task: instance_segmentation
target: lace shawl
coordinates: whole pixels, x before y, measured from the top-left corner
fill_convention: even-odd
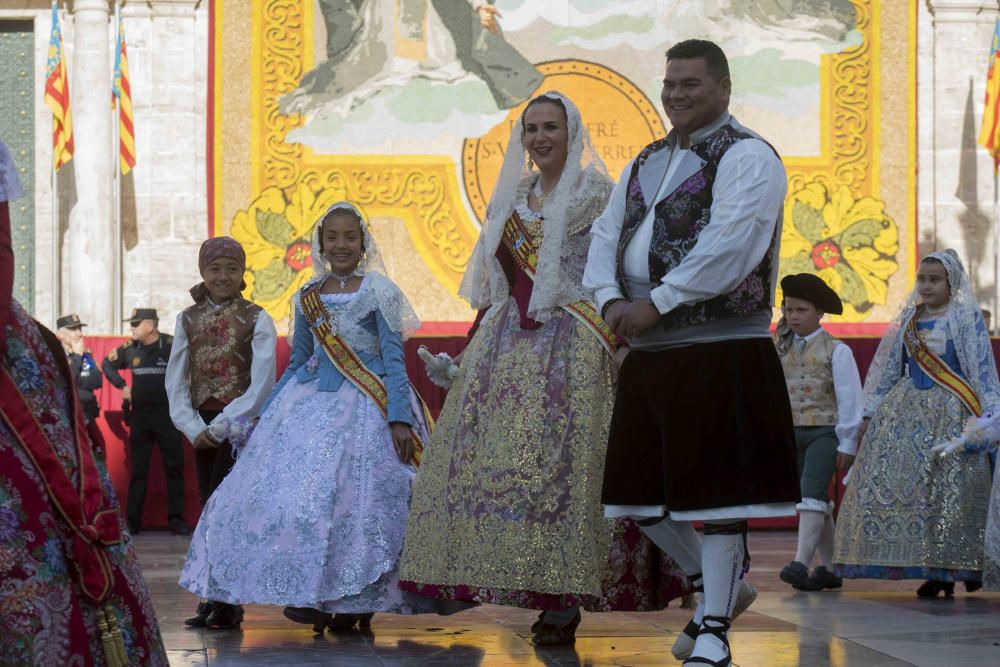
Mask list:
[[[589,243],[586,233],[594,219],[602,212],[610,196],[612,185],[603,162],[597,155],[577,107],[561,93],[549,91],[545,96],[560,100],[567,111],[568,155],[560,180],[543,205],[544,233],[539,252],[535,282],[528,308],[528,315],[537,321],[547,321],[557,308],[592,296],[582,286],[582,275]],[[473,308],[480,309],[503,303],[511,292],[496,254],[502,239],[504,225],[519,201],[525,200],[529,189],[538,177],[538,173],[528,169],[521,133],[523,114],[512,130],[498,180],[488,207],[484,224],[459,290],[459,295],[468,301]]]
[[[989,336],[986,330],[978,299],[973,292],[961,260],[953,249],[928,254],[923,260],[936,259],[945,266],[951,294],[947,312],[943,317],[948,336],[954,343],[963,375],[975,391],[985,412],[996,414],[1000,406],[1000,384]],[[923,306],[919,302],[919,294],[915,287],[898,314],[885,332],[868,372],[864,388],[865,400],[865,415],[872,416],[881,401],[903,376],[903,333],[910,320],[918,315]]]

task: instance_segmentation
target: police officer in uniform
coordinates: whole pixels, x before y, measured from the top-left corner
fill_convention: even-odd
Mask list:
[[[155,309],[135,308],[127,321],[131,324],[132,339],[111,351],[102,363],[102,370],[110,383],[122,390],[124,406],[123,411],[131,410],[130,427],[130,439],[132,466],[125,517],[129,528],[134,535],[140,531],[150,463],[154,441],[159,444],[167,483],[168,507],[168,525],[173,534],[186,535],[191,532],[183,519],[184,499],[184,463],[181,435],[171,422],[165,384],[165,374],[173,338],[158,331],[158,316]],[[127,385],[118,370],[129,369],[132,373],[132,386]]]
[[[76,313],[57,318],[57,329],[56,334],[66,352],[70,367],[77,384],[78,396],[88,427],[95,421],[100,411],[97,399],[94,392],[102,386],[103,382],[102,376],[93,358],[91,350],[85,346],[82,329],[87,326]]]

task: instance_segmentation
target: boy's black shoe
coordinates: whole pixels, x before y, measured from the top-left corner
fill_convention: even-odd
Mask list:
[[[792,561],[780,571],[779,576],[781,580],[799,590],[808,591],[821,590],[810,581],[808,569],[805,565],[797,561]]]

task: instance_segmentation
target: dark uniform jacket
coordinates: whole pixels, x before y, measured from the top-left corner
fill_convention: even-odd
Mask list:
[[[67,357],[70,368],[77,385],[79,399],[87,422],[93,422],[99,414],[100,410],[97,399],[94,392],[102,386],[103,380],[90,350],[86,349],[83,354],[69,353]]]
[[[135,408],[150,407],[168,407],[168,401],[165,386],[165,373],[170,354],[173,336],[161,333],[157,341],[149,345],[143,345],[135,341],[128,341],[111,351],[102,363],[102,370],[111,384],[120,389],[126,387],[126,382],[117,371],[127,369],[132,370],[132,404]]]

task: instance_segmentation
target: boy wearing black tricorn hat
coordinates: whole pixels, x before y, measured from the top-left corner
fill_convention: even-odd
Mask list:
[[[800,517],[797,552],[794,560],[780,572],[780,579],[798,589],[810,591],[842,587],[841,578],[833,574],[832,567],[835,528],[828,488],[838,469],[846,469],[851,465],[857,450],[857,438],[862,419],[862,386],[858,370],[850,348],[824,330],[819,322],[825,314],[843,314],[843,305],[837,294],[819,276],[804,273],[787,276],[781,280],[783,317],[779,325],[776,343],[787,383],[794,421],[802,500],[797,507]],[[810,576],[808,568],[814,554],[818,549],[821,562]]]

